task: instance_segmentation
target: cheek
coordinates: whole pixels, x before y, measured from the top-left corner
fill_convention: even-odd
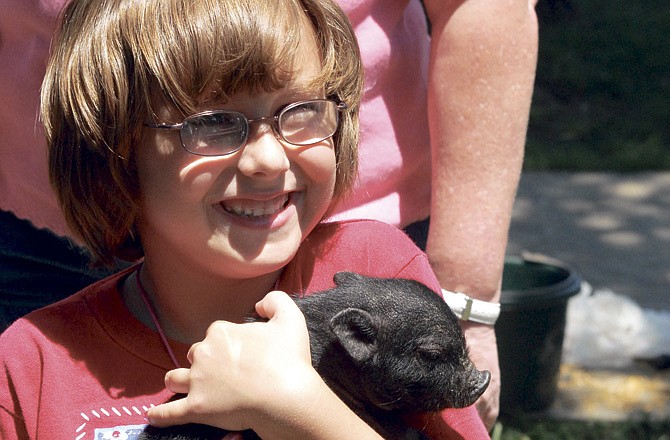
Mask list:
[[[226,182],[230,181],[235,173],[234,165],[225,163],[230,159],[223,157],[199,157],[191,155],[177,167],[177,179],[180,185],[196,193],[202,193],[208,191],[214,184],[217,180],[221,180],[222,176],[227,176]]]
[[[161,157],[156,157],[138,170],[141,193],[142,193],[145,204],[152,205],[159,203],[164,205],[170,201],[175,201],[183,196],[178,195],[183,189],[184,185],[180,178],[180,167],[171,161]]]
[[[136,156],[138,177],[141,191],[143,198],[152,198],[157,189],[169,183],[176,170],[174,163],[174,158],[178,152],[174,143],[173,134],[156,130],[146,133],[142,140],[142,144],[138,147]]]
[[[163,152],[156,148],[152,154],[138,159],[138,173],[145,214],[151,213],[158,214],[168,212],[173,215],[181,211],[192,210],[194,204],[200,205],[215,182],[221,175],[223,166],[217,158],[199,157],[178,151]]]
[[[332,189],[334,186],[336,170],[336,160],[334,151],[332,147],[321,146],[311,148],[300,153],[296,161],[303,172],[313,183],[327,185]]]

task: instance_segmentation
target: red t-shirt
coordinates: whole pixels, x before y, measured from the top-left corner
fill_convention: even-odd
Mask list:
[[[118,290],[119,283],[135,269],[131,268],[95,284],[64,300],[20,319],[0,337],[0,363],[4,372],[0,377],[0,438],[5,440],[49,438],[60,439],[133,439],[146,425],[145,413],[148,408],[168,400],[173,395],[164,387],[164,375],[174,366],[157,333],[140,323],[127,309]],[[332,287],[334,273],[345,270],[372,276],[409,278],[422,282],[439,293],[439,285],[424,254],[400,231],[393,227],[373,221],[351,221],[319,225],[300,248],[295,258],[284,270],[278,288],[291,293],[310,293]],[[447,410],[439,416],[417,417],[413,422],[438,439],[478,439],[489,437],[474,408]],[[182,365],[187,365],[188,346],[171,340],[171,345]]]

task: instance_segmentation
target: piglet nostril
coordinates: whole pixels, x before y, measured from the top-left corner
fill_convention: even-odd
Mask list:
[[[475,368],[473,368],[470,374],[469,381],[469,387],[471,391],[469,396],[471,401],[470,404],[473,404],[485,391],[490,383],[491,375],[489,371],[487,370],[480,371]]]
[[[480,395],[484,393],[490,383],[491,375],[491,374],[488,370],[484,370],[482,371],[477,371],[478,380],[476,382],[478,385]]]

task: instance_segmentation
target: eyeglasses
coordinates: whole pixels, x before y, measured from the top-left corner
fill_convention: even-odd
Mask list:
[[[243,113],[227,110],[214,110],[198,113],[187,117],[179,124],[145,123],[146,126],[157,129],[179,130],[181,142],[185,150],[195,155],[208,156],[222,156],[232,154],[244,147],[248,141],[250,123],[268,121],[277,137],[289,144],[303,146],[315,144],[333,136],[339,126],[339,113],[349,107],[344,103],[326,99],[316,99],[291,103],[281,108],[272,116],[249,119]]]

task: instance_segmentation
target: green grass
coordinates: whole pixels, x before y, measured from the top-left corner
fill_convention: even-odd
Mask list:
[[[670,169],[670,30],[670,2],[663,0],[540,0],[537,8],[540,25],[540,49],[534,99],[531,110],[525,168],[529,170],[587,170],[632,171]]]
[[[670,440],[670,421],[652,421],[643,419],[624,422],[614,422],[610,423],[602,422],[557,421],[516,418],[514,419],[502,419],[496,426],[492,434],[492,440]]]

